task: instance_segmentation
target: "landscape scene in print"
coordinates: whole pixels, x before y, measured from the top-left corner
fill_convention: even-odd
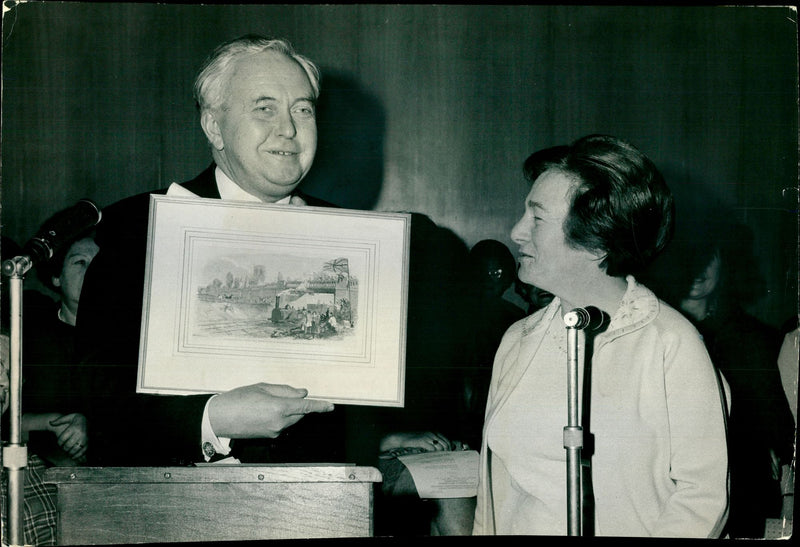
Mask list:
[[[197,285],[193,306],[195,311],[191,320],[190,330],[193,336],[215,338],[258,338],[336,341],[353,335],[358,319],[359,279],[351,273],[349,258],[332,256],[328,258],[302,257],[279,253],[254,256],[241,253],[207,257],[202,266],[201,283]]]

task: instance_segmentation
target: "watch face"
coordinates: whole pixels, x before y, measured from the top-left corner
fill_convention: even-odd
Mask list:
[[[216,453],[216,451],[213,446],[210,442],[204,442],[202,446],[203,453],[209,458],[213,457]]]

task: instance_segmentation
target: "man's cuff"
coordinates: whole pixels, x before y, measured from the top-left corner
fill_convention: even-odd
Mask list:
[[[217,395],[213,395],[206,403],[203,413],[201,425],[201,447],[205,461],[209,461],[216,456],[227,456],[230,452],[230,439],[223,437],[217,437],[212,428],[210,421],[208,410],[210,401]]]

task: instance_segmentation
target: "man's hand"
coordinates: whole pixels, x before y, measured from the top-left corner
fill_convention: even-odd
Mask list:
[[[214,432],[218,437],[237,438],[275,438],[286,428],[294,424],[307,414],[313,412],[328,412],[334,409],[334,404],[324,401],[306,399],[307,390],[294,388],[286,385],[277,385],[260,383],[235,389],[217,395],[209,402],[208,415]]]
[[[87,426],[87,421],[84,415],[77,413],[72,413],[55,418],[49,422],[51,430],[57,437],[58,446],[73,458],[80,461],[86,455],[88,441]]]
[[[461,443],[456,444],[451,442],[448,438],[437,432],[428,431],[424,432],[400,432],[387,435],[382,439],[378,451],[383,452],[398,448],[418,448],[427,452],[438,451],[449,451],[457,449],[461,450]]]

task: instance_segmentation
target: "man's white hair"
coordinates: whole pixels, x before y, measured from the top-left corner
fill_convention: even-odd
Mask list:
[[[194,88],[194,97],[200,111],[218,108],[223,105],[228,70],[240,56],[267,51],[273,51],[283,54],[292,59],[300,65],[306,73],[312,88],[314,100],[319,96],[320,86],[320,72],[317,66],[309,59],[297,53],[289,42],[283,39],[272,39],[257,35],[246,35],[222,44],[215,49],[205,61],[195,81]]]

